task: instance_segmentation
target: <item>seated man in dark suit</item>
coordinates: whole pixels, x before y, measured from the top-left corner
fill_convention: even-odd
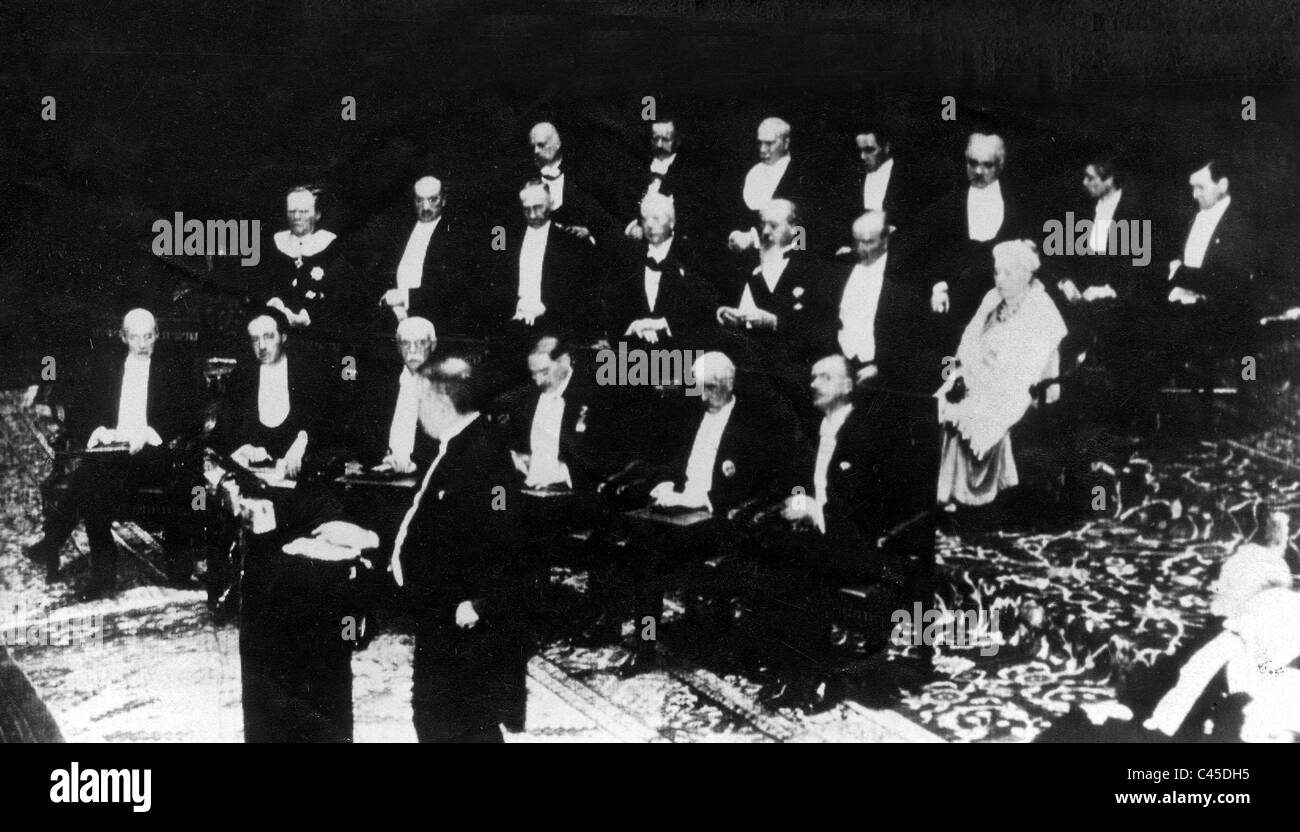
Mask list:
[[[145,484],[168,484],[176,455],[175,444],[195,430],[194,418],[197,390],[193,368],[169,351],[156,349],[158,330],[154,316],[145,309],[133,309],[122,319],[121,339],[126,349],[99,356],[75,407],[71,409],[67,433],[77,446],[92,449],[121,445],[123,453],[87,458],[72,472],[67,500],[59,506],[47,501],[44,538],[26,549],[27,557],[46,566],[48,580],[57,578],[61,548],[80,516],[84,520],[91,548],[92,578],[81,597],[88,599],[114,593],[116,586],[116,549],[111,530],[112,520],[132,491]],[[188,506],[189,493],[182,502]]]
[[[530,550],[538,554],[535,566],[542,571],[557,562],[567,562],[571,544],[566,538],[572,531],[591,527],[596,518],[595,488],[600,478],[615,471],[614,446],[602,444],[611,439],[603,401],[586,368],[575,367],[573,347],[561,337],[548,335],[540,338],[526,359],[532,382],[503,395],[495,407],[523,487],[524,517],[531,544]]]
[[[882,647],[891,611],[910,598],[929,600],[934,541],[932,482],[937,475],[937,431],[932,407],[925,400],[900,394],[871,392],[855,401],[851,362],[837,353],[813,365],[811,386],[814,405],[823,415],[815,454],[804,463],[801,486],[783,502],[779,525],[763,536],[773,593],[756,604],[768,633],[763,660],[776,668],[780,680],[761,694],[769,708],[796,707],[817,712],[834,704],[828,616],[833,593],[845,585],[868,584],[866,620],[875,630],[864,634],[874,646]]]
[[[931,293],[930,303],[945,333],[945,349],[954,349],[964,327],[989,289],[993,288],[992,246],[1005,240],[1038,237],[1042,225],[1035,225],[1035,212],[1021,192],[1011,187],[1004,178],[1007,151],[1002,136],[991,132],[975,132],[970,135],[965,153],[967,184],[943,197],[930,208],[920,222],[917,236],[911,241],[915,254],[929,253],[925,259],[915,259],[920,274],[927,275]]]
[[[787,492],[791,477],[789,463],[799,435],[796,427],[756,397],[743,400],[735,394],[736,368],[724,354],[713,352],[699,356],[692,368],[705,411],[695,430],[681,441],[672,461],[657,468],[649,479],[664,478],[649,491],[649,511],[643,518],[630,521],[630,537],[616,570],[631,580],[636,598],[635,625],[638,635],[636,648],[621,671],[626,676],[642,671],[658,660],[654,630],[661,621],[665,577],[672,571],[687,564],[743,548],[744,540],[740,529],[732,523],[733,513]],[[667,522],[676,514],[681,522]]]
[[[329,376],[310,359],[291,354],[288,349],[288,324],[280,310],[268,307],[254,311],[246,325],[254,361],[240,363],[231,377],[226,398],[219,407],[216,425],[210,437],[212,450],[242,470],[272,483],[312,481],[329,464],[336,436],[328,427],[333,387]],[[223,556],[209,564],[209,598],[214,609],[233,577]],[[291,488],[270,488],[267,495],[285,497],[284,504],[275,506],[278,512],[292,513],[296,505]],[[297,527],[295,517],[279,517],[276,525]],[[227,536],[233,536],[234,529],[227,529]]]
[[[215,449],[245,467],[274,468],[288,480],[296,479],[310,468],[304,464],[309,452],[322,451],[327,441],[326,406],[332,388],[322,370],[307,360],[293,357],[287,347],[289,338],[285,316],[276,309],[268,307],[254,312],[247,325],[254,361],[241,363],[234,372],[212,438]]]
[[[420,473],[436,453],[436,447],[418,427],[418,370],[433,354],[437,346],[435,326],[424,317],[406,317],[396,328],[396,343],[403,367],[399,370],[384,374],[369,386],[359,409],[359,418],[348,431],[351,457],[368,467],[375,466],[381,471],[409,474]]]
[[[605,304],[608,314],[606,329],[611,340],[621,338],[629,340],[629,346],[647,346],[693,348],[703,347],[709,342],[712,325],[709,320],[711,295],[709,288],[684,262],[680,255],[675,230],[677,213],[674,199],[658,194],[651,194],[644,199],[641,206],[640,238],[645,242],[645,258],[623,279],[611,285]]]
[[[525,678],[530,645],[522,626],[525,599],[536,590],[536,581],[528,569],[518,517],[519,496],[508,447],[476,409],[475,379],[468,363],[458,358],[435,359],[422,369],[420,426],[441,444],[399,529],[390,563],[395,581],[407,591],[416,620],[412,702],[416,732],[420,742],[502,742],[501,724],[513,731],[523,731],[526,701]]]
[[[1168,354],[1163,367],[1176,366],[1188,350],[1200,345],[1210,345],[1230,355],[1239,366],[1240,356],[1250,353],[1254,327],[1257,322],[1255,283],[1258,243],[1242,207],[1235,203],[1229,189],[1231,172],[1222,160],[1211,160],[1191,174],[1189,181],[1198,210],[1190,225],[1180,259],[1173,259],[1169,264],[1165,310],[1171,323],[1163,351]]]
[[[585,245],[572,235],[558,229],[553,221],[549,185],[540,181],[531,181],[519,192],[524,224],[507,237],[505,250],[499,256],[496,279],[487,299],[492,308],[483,310],[480,321],[490,335],[502,335],[511,349],[511,361],[534,341],[539,331],[574,324],[573,331],[583,333],[593,328],[593,298],[600,294],[600,285],[592,277],[590,256]]]
[[[377,312],[371,329],[390,333],[393,326],[412,316],[427,318],[443,333],[462,333],[464,300],[462,278],[464,268],[465,246],[455,225],[444,213],[446,198],[441,180],[425,175],[414,183],[411,194],[415,215],[414,223],[406,210],[399,218],[389,218],[377,232],[379,237],[371,244],[375,249],[366,266],[367,279]]]

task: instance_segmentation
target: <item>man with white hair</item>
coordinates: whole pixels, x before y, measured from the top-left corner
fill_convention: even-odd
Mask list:
[[[373,373],[372,383],[362,398],[358,423],[349,431],[354,453],[364,465],[399,474],[411,474],[423,469],[437,449],[418,428],[419,369],[434,353],[438,345],[435,326],[426,317],[407,317],[396,327],[395,340],[402,367],[396,372],[386,363],[382,372]]]
[[[657,661],[656,641],[650,636],[661,619],[664,582],[671,572],[691,562],[724,554],[744,544],[743,536],[732,522],[734,512],[787,492],[793,477],[791,462],[799,445],[799,433],[790,420],[755,396],[742,399],[736,395],[736,369],[731,359],[719,352],[706,352],[694,361],[692,370],[704,410],[696,430],[656,472],[662,478],[649,492],[649,512],[630,526],[631,539],[623,551],[627,555],[617,567],[629,574],[636,593],[636,646],[628,663],[620,671],[625,675],[639,673]],[[694,520],[681,525],[661,518],[690,514]]]
[[[623,279],[612,286],[606,304],[609,316],[605,327],[611,339],[623,338],[638,346],[668,347],[700,344],[709,326],[708,315],[709,290],[681,260],[675,233],[677,212],[674,198],[652,192],[641,202],[640,238],[644,243],[645,256],[642,262]]]
[[[79,516],[84,520],[91,547],[92,579],[81,595],[88,599],[114,593],[116,586],[116,549],[110,525],[133,491],[146,484],[161,484],[169,474],[174,457],[171,445],[195,430],[194,406],[198,398],[194,369],[170,349],[158,349],[159,330],[152,312],[136,307],[123,317],[120,338],[125,348],[98,354],[80,389],[78,400],[68,416],[67,434],[75,446],[93,451],[71,475],[66,503],[59,505],[47,499],[44,538],[26,550],[27,557],[46,566],[48,581],[57,578],[60,551]]]
[[[727,245],[733,252],[759,248],[761,244],[759,212],[771,201],[778,198],[799,201],[805,197],[804,173],[800,163],[796,163],[791,153],[791,125],[778,117],[769,117],[760,122],[756,136],[759,161],[749,169],[740,188],[739,201],[735,210],[734,230],[728,236]]]
[[[397,217],[385,217],[376,232],[366,271],[371,296],[368,300],[377,310],[374,329],[391,333],[393,325],[415,315],[432,321],[442,330],[455,332],[462,313],[465,246],[452,218],[445,216],[446,194],[442,181],[426,174],[415,181],[410,192],[410,200]],[[413,223],[410,216],[411,207],[415,215]]]
[[[1006,145],[1001,135],[992,131],[974,131],[969,136],[965,151],[966,184],[935,203],[922,220],[919,237],[912,239],[922,259],[916,264],[929,276],[930,304],[934,314],[941,316],[948,341],[953,344],[986,293],[993,286],[991,252],[993,244],[1011,239],[1032,238],[1041,232],[1041,224],[1035,227],[1033,213],[1022,196],[1005,181]]]

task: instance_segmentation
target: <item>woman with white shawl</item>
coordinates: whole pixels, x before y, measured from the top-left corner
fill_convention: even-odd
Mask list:
[[[944,429],[937,502],[978,506],[992,502],[1000,491],[1019,484],[1009,433],[1034,402],[1029,388],[1037,382],[1057,375],[1059,364],[1058,348],[1067,331],[1064,321],[1042,284],[1034,277],[1041,264],[1032,241],[1006,241],[993,248],[996,288],[988,292],[965,330],[958,349],[954,371],[936,393],[940,422]]]

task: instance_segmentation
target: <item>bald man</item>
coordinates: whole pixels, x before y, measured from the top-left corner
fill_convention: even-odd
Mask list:
[[[1041,235],[1041,223],[1036,223],[1037,212],[1022,193],[1006,181],[1007,149],[1003,136],[991,131],[976,131],[969,135],[964,153],[966,183],[934,204],[922,219],[919,234],[910,240],[919,256],[915,262],[930,296],[929,301],[938,325],[944,332],[945,346],[954,350],[961,332],[989,289],[993,288],[992,246],[1008,239],[1035,238]]]
[[[408,205],[394,216],[386,216],[372,233],[366,269],[373,330],[388,333],[399,323],[409,317],[417,316],[427,318],[443,333],[457,333],[462,326],[465,300],[463,282],[467,246],[455,223],[444,215],[447,197],[443,182],[434,176],[426,175],[416,180],[410,190]]]
[[[27,557],[46,566],[48,581],[57,577],[61,549],[79,517],[84,520],[91,548],[92,578],[80,595],[87,599],[112,594],[116,588],[116,550],[111,531],[112,520],[129,508],[130,494],[141,486],[163,484],[170,474],[174,455],[171,445],[196,431],[197,379],[190,363],[160,343],[157,322],[148,310],[136,308],[125,314],[120,333],[122,348],[98,353],[78,389],[77,402],[68,415],[67,434],[74,449],[97,449],[101,452],[87,458],[71,473],[67,498],[61,506],[47,499],[44,538],[26,550]],[[180,495],[180,504],[188,506],[189,492]]]

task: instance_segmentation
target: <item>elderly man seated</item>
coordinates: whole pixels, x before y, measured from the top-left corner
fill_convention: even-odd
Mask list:
[[[993,250],[996,288],[987,292],[962,336],[951,375],[934,395],[938,400],[939,418],[944,430],[937,497],[940,504],[988,505],[1000,492],[1019,483],[1009,432],[1032,405],[1031,385],[1057,374],[1058,348],[1067,331],[1063,319],[1035,274],[1041,264],[1033,243],[1019,239],[998,244]]]
[[[84,521],[91,548],[92,579],[79,595],[87,600],[115,593],[117,580],[116,549],[110,526],[138,486],[167,484],[178,454],[176,447],[187,434],[194,432],[195,377],[187,361],[170,348],[158,349],[158,327],[152,312],[138,308],[126,313],[119,333],[124,346],[98,355],[70,413],[66,433],[76,446],[87,448],[87,456],[68,477],[68,496],[64,501],[47,500],[43,539],[25,550],[29,558],[46,566],[47,581],[57,580],[61,549],[80,516]]]
[[[614,574],[599,576],[597,583],[631,581],[636,599],[637,645],[629,663],[622,668],[623,675],[635,674],[657,660],[656,629],[661,620],[665,577],[674,569],[733,550],[744,538],[732,521],[733,512],[750,504],[770,502],[777,494],[788,493],[793,481],[791,465],[798,436],[791,413],[783,413],[754,395],[736,396],[736,370],[728,356],[712,351],[699,356],[692,369],[705,411],[695,431],[682,442],[672,462],[660,468],[647,481],[660,480],[650,491],[648,508],[630,513],[624,530],[626,545],[615,548],[623,554],[613,566]]]

